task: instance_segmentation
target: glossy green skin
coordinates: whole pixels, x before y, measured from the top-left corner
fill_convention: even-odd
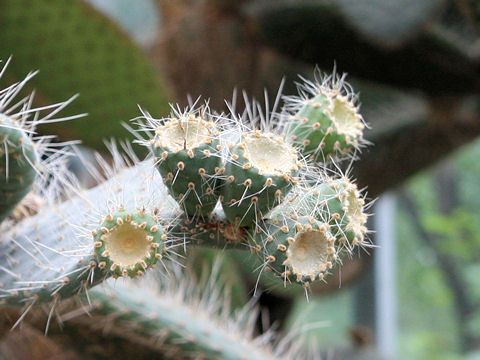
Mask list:
[[[276,206],[280,204],[285,196],[293,186],[292,181],[292,177],[296,175],[296,172],[292,172],[289,177],[279,176],[272,174],[259,174],[258,168],[252,167],[246,169],[241,167],[249,161],[243,156],[246,151],[237,145],[231,151],[233,155],[238,155],[238,159],[233,162],[228,162],[225,168],[225,178],[227,179],[221,190],[221,200],[222,206],[228,220],[233,223],[239,226],[251,226],[260,222],[265,215]],[[272,180],[272,186],[266,186],[267,178]],[[245,184],[246,180],[251,180],[250,187]],[[278,190],[282,191],[280,195],[275,195]],[[230,176],[233,176],[233,181],[228,180]]]
[[[330,117],[323,112],[328,108],[327,96],[319,94],[306,103],[295,116],[291,117],[285,129],[286,134],[294,146],[300,148],[305,156],[312,156],[315,161],[322,162],[326,160],[331,156],[335,156],[342,153],[347,153],[354,150],[354,145],[347,140],[345,135],[337,133]],[[329,128],[334,129],[327,134]],[[310,143],[305,145],[305,140]]]
[[[217,202],[219,195],[218,189],[222,181],[218,178],[217,173],[221,163],[221,159],[216,148],[219,143],[218,140],[213,140],[211,144],[203,144],[192,150],[194,155],[192,159],[185,150],[174,152],[165,147],[153,147],[154,154],[159,160],[157,167],[170,193],[189,216],[208,216],[213,210]],[[189,190],[189,183],[194,183],[194,190]],[[208,150],[212,154],[207,157],[204,153],[204,150]],[[181,161],[184,165],[183,170],[179,169],[178,165]],[[164,159],[161,157],[165,151],[169,155]],[[204,169],[206,174],[200,175],[199,169]]]
[[[9,215],[17,205],[31,189],[36,176],[36,171],[34,166],[37,161],[37,156],[31,141],[21,129],[17,128],[5,127],[14,125],[8,122],[0,123],[0,221]],[[7,163],[8,165],[8,173],[7,170]]]
[[[106,264],[104,271],[115,277],[121,276],[123,275],[122,268],[118,265],[113,272],[110,268],[114,261],[108,256],[103,256],[102,253],[106,250],[106,246],[102,239],[103,234],[100,228],[104,227],[110,230],[117,226],[117,219],[121,218],[125,224],[127,221],[127,214],[131,215],[131,222],[137,224],[146,223],[145,230],[146,234],[153,237],[152,243],[157,243],[158,247],[150,249],[150,256],[143,258],[148,268],[156,264],[158,260],[155,255],[160,254],[161,255],[165,245],[162,239],[163,231],[157,224],[157,223],[150,215],[143,213],[143,214],[136,210],[131,211],[127,210],[123,211],[119,211],[112,214],[113,220],[104,219],[94,238],[95,242],[101,242],[102,246],[94,248],[98,263],[105,262]],[[131,277],[137,277],[139,271],[144,272],[148,270],[139,263],[136,263],[134,266],[126,267],[127,275]],[[150,231],[150,229],[155,226],[158,230],[154,232]]]

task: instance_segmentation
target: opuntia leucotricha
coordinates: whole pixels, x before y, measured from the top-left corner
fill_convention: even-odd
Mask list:
[[[17,100],[17,97],[29,80],[35,76],[37,72],[30,72],[22,81],[15,83],[0,91],[0,224],[6,217],[11,216],[17,206],[27,194],[35,192],[39,195],[45,195],[46,191],[57,190],[51,183],[57,183],[62,177],[62,172],[65,168],[68,143],[55,144],[52,140],[54,136],[39,136],[36,132],[37,126],[51,122],[72,120],[85,115],[70,116],[59,120],[53,117],[76,98],[75,96],[64,102],[56,104],[44,106],[38,109],[32,108],[33,94]],[[10,59],[8,59],[0,70],[0,79],[7,69]],[[48,197],[56,199],[58,194],[49,194]],[[57,147],[66,147],[59,151]]]
[[[337,239],[337,246],[350,252],[357,246],[367,246],[366,236],[367,230],[366,224],[368,215],[365,212],[365,200],[358,189],[356,184],[352,183],[346,176],[335,178],[327,177],[320,182],[296,189],[287,200],[286,210],[299,216],[312,216],[329,225],[332,232]]]
[[[86,164],[101,184],[84,192],[67,171],[61,173],[61,186],[57,187],[57,175],[42,169],[62,169],[61,152],[51,160],[43,160],[44,141],[36,141],[31,135],[39,121],[27,122],[24,116],[33,113],[29,100],[20,100],[21,111],[1,114],[23,82],[0,92],[0,128],[5,135],[0,140],[0,156],[3,143],[5,159],[3,169],[6,181],[0,180],[0,190],[8,193],[11,179],[28,165],[34,172],[32,177],[19,178],[18,183],[31,184],[18,190],[9,208],[28,191],[37,205],[35,211],[19,211],[26,216],[13,216],[5,210],[9,218],[0,226],[0,301],[5,304],[25,306],[25,314],[37,303],[54,302],[49,312],[51,317],[59,300],[81,294],[109,277],[138,277],[168,257],[175,245],[198,244],[218,248],[246,248],[258,254],[263,263],[262,268],[278,275],[284,284],[295,283],[308,287],[312,281],[322,280],[339,263],[342,252],[351,253],[355,247],[367,245],[365,203],[356,186],[346,177],[330,177],[315,168],[312,159],[317,163],[328,157],[325,167],[363,143],[362,126],[349,124],[361,119],[354,111],[348,96],[325,92],[316,96],[314,101],[303,104],[297,115],[315,131],[310,133],[295,125],[295,119],[278,116],[274,111],[271,119],[275,125],[287,118],[287,126],[275,126],[250,117],[250,124],[264,123],[262,128],[236,123],[236,116],[212,115],[206,106],[197,110],[193,106],[183,111],[174,111],[171,117],[159,120],[146,116],[148,124],[141,130],[151,130],[151,138],[142,142],[152,150],[154,161],[142,162],[133,155],[127,160],[113,148],[113,168],[99,156],[101,170],[97,172],[92,164]],[[190,304],[178,301],[186,288],[183,283],[175,287],[174,304],[167,304],[144,291],[131,292],[129,287],[121,288],[111,298],[95,290],[94,297],[104,304],[107,312],[126,309],[118,319],[140,321],[155,334],[168,328],[166,337],[177,344],[182,335],[181,346],[191,346],[213,356],[237,359],[248,345],[223,347],[215,345],[229,342],[230,327],[218,331],[217,324],[198,317],[197,322],[185,327],[185,307]],[[210,309],[220,309],[203,299],[215,299],[215,290],[195,298],[195,312],[200,302]],[[62,193],[67,188],[66,200],[59,202],[57,196],[38,202],[39,195]],[[306,84],[306,89],[341,89],[343,85]],[[250,352],[257,358],[267,358],[264,345]],[[273,353],[272,358],[296,358],[295,352]],[[66,103],[43,108],[59,111]],[[319,120],[329,116],[332,123],[327,127]],[[296,107],[287,101],[286,112]],[[0,206],[7,207],[7,202],[0,199]],[[278,130],[287,129],[286,136]],[[159,171],[152,168],[154,162]]]
[[[103,184],[84,193],[79,190],[65,202],[49,201],[33,216],[28,216],[2,235],[0,279],[4,286],[0,298],[11,304],[35,303],[72,296],[110,276],[140,276],[164,256],[164,251],[175,244],[170,235],[175,235],[183,243],[197,243],[218,248],[245,247],[257,253],[264,262],[264,266],[282,277],[285,283],[296,282],[306,286],[313,281],[323,279],[337,263],[342,251],[352,252],[355,247],[367,245],[365,203],[356,186],[345,177],[328,177],[306,159],[313,153],[280,131],[290,126],[267,126],[268,131],[237,123],[235,116],[215,115],[206,106],[196,109],[192,106],[183,111],[175,110],[171,117],[159,120],[146,116],[148,124],[141,129],[151,131],[150,139],[143,142],[153,151],[155,164],[164,180],[145,162],[127,170],[111,171],[103,164],[108,179],[97,179]],[[37,144],[28,131],[14,142],[23,146],[21,153],[37,174],[32,186],[40,194],[57,180],[57,176],[38,176],[41,163],[50,166],[56,162],[42,160],[40,155],[31,155],[25,146],[31,143],[33,149],[48,149]],[[34,111],[29,109],[30,100],[22,100],[26,108],[5,120],[33,131],[39,120],[28,123],[23,116]],[[358,115],[348,115],[351,106],[337,95],[339,108],[330,111],[337,117],[343,114],[359,121]],[[305,86],[312,89],[340,89],[344,86],[323,83]],[[10,89],[0,92],[4,109],[10,100]],[[272,121],[292,120],[272,113]],[[345,140],[347,144],[362,145],[361,131],[356,143]],[[5,142],[13,149],[9,154],[20,154],[14,144]],[[324,115],[329,112],[327,102],[320,106]],[[67,189],[77,188],[63,176]],[[324,166],[329,166],[336,155],[336,149]],[[315,109],[301,116],[319,115]],[[292,111],[292,103],[287,103],[285,111]],[[167,189],[175,200],[167,197]],[[117,153],[113,159],[123,159]],[[32,268],[29,262],[33,260],[36,265]],[[9,135],[7,140],[11,142],[14,137]]]
[[[130,210],[122,207],[115,212],[106,215],[100,227],[93,231],[95,243],[94,244],[97,261],[99,268],[111,273],[114,277],[125,276],[135,277],[143,275],[148,268],[153,266],[161,259],[167,236],[158,224],[158,218],[154,215],[150,215],[143,209]]]
[[[259,252],[264,259],[266,268],[283,278],[285,283],[297,282],[305,286],[318,279],[323,280],[324,277],[337,261],[337,251],[335,245],[336,240],[327,224],[323,223],[311,216],[298,216],[285,214],[282,218],[267,219],[257,228],[255,241],[259,247]]]
[[[171,118],[156,120],[144,113],[147,123],[140,128],[154,132],[150,140],[144,143],[153,149],[156,164],[171,194],[184,209],[187,217],[181,217],[174,231],[194,243],[217,247],[234,247],[242,244],[255,251],[266,261],[266,267],[283,276],[285,280],[307,285],[312,281],[324,278],[344,249],[350,254],[356,245],[365,246],[366,223],[365,202],[356,186],[345,176],[330,176],[336,171],[329,169],[329,175],[321,169],[353,156],[354,151],[367,143],[363,138],[364,121],[355,104],[356,97],[341,76],[320,76],[320,82],[306,82],[299,87],[300,97],[285,97],[285,105],[281,112],[270,111],[269,119],[264,118],[256,101],[250,102],[242,115],[212,115],[205,106],[201,111],[189,106],[183,111],[176,110]],[[223,216],[211,216],[219,197],[223,211]],[[278,225],[279,220],[290,224]]]
[[[356,104],[356,96],[344,81],[344,77],[338,77],[335,73],[330,76],[319,75],[317,81],[313,82],[305,80],[299,87],[300,97],[285,97],[287,118],[285,126],[285,132],[288,140],[295,146],[301,149],[304,154],[317,162],[334,161],[353,155],[354,151],[360,149],[366,142],[363,137],[363,132],[365,124]]]
[[[219,182],[218,175],[221,170],[221,147],[219,139],[219,129],[212,117],[208,113],[205,107],[202,111],[189,112],[182,114],[178,113],[171,118],[153,122],[156,134],[151,143],[157,166],[171,195],[177,200],[188,215],[193,216],[207,216],[213,211],[218,199],[218,190]]]
[[[296,182],[301,163],[298,158],[296,149],[287,144],[282,138],[271,133],[263,134],[259,130],[242,134],[241,142],[231,146],[230,153],[227,158],[225,168],[225,183],[222,188],[221,195],[222,206],[228,220],[238,226],[251,226],[262,219],[269,211],[282,202],[284,197]]]

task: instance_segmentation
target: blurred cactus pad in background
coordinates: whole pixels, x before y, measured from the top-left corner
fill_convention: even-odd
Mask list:
[[[168,91],[161,74],[146,57],[123,30],[88,4],[81,1],[30,1],[15,1],[1,0],[0,5],[0,26],[3,30],[0,42],[0,58],[5,59],[12,55],[15,59],[9,71],[9,78],[15,81],[21,80],[26,73],[32,70],[32,65],[41,70],[38,76],[36,103],[50,103],[54,99],[65,99],[77,93],[81,94],[78,100],[66,110],[66,114],[89,113],[88,118],[62,125],[55,125],[55,132],[65,139],[82,139],[83,144],[101,150],[105,138],[125,137],[127,134],[121,125],[121,121],[127,121],[137,115],[137,103],[154,113],[159,114],[168,112]]]
[[[394,359],[400,356],[415,359],[458,359],[480,353],[478,281],[464,274],[478,271],[479,229],[472,229],[480,203],[476,182],[460,171],[453,182],[447,170],[441,172],[438,195],[426,180],[403,183],[480,135],[480,6],[476,1],[462,0],[174,0],[0,0],[0,310],[0,358],[45,359],[53,352],[69,358],[254,359]],[[396,347],[381,345],[391,332],[382,332],[378,274],[395,270],[395,258],[387,270],[378,268],[377,258],[384,257],[373,230],[372,200],[394,190],[403,207],[397,222],[403,224],[400,255],[399,283],[410,279],[436,299],[410,298],[398,286],[398,300],[414,306],[411,315],[403,303],[394,311],[408,313],[408,321]],[[472,232],[468,245],[449,247],[448,239]],[[468,183],[470,212],[461,201],[460,183]],[[437,318],[421,308],[421,303],[450,313]],[[437,328],[425,330],[427,321],[438,322]],[[450,341],[441,341],[444,333],[456,333]],[[438,352],[424,350],[439,342]],[[473,173],[479,166],[466,165]]]

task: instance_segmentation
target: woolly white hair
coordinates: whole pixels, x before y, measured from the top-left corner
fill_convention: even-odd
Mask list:
[[[170,347],[180,348],[184,346],[188,349],[181,353],[186,356],[231,359],[320,359],[318,352],[305,350],[302,333],[308,329],[296,329],[284,334],[276,333],[272,327],[260,335],[255,335],[255,327],[259,313],[259,309],[253,300],[237,311],[233,312],[230,306],[229,290],[219,275],[221,260],[217,259],[210,274],[198,280],[193,273],[186,274],[178,266],[170,264],[168,276],[152,272],[137,282],[125,281],[108,281],[101,286],[90,290],[92,306],[86,309],[96,324],[104,323],[103,329],[116,329],[115,335],[130,337],[132,333],[153,339],[163,349]],[[60,320],[67,321],[84,313],[85,309],[79,309],[61,316]],[[324,324],[314,324],[313,327]]]

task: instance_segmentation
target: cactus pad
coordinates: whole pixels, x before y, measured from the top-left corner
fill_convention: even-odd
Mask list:
[[[367,220],[367,215],[365,212],[365,202],[356,184],[353,183],[346,177],[338,179],[327,179],[324,183],[302,190],[293,205],[295,213],[302,215],[312,215],[321,221],[328,223],[337,239],[339,246],[344,247],[350,251],[356,246],[363,246],[367,245],[365,238],[367,230],[366,224]]]
[[[31,140],[25,133],[21,126],[15,122],[0,114],[0,221],[11,213],[16,206],[31,189],[36,175],[36,171],[34,165],[38,160]]]

